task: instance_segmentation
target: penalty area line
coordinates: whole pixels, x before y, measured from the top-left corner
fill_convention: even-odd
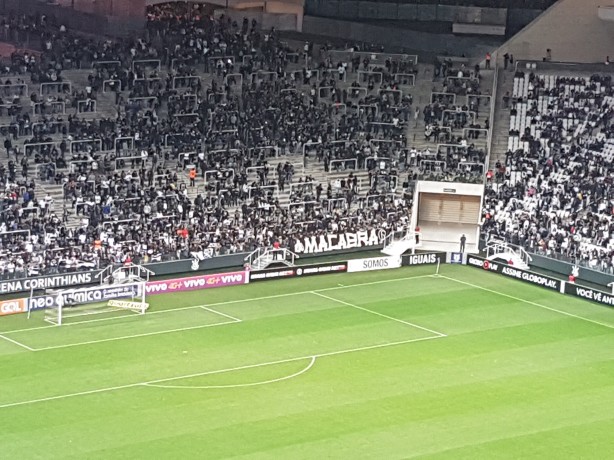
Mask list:
[[[218,311],[203,305],[202,305],[198,307],[200,308],[211,313],[233,320],[235,322],[242,322],[242,320],[233,316]]]
[[[329,296],[312,290],[312,294],[347,306],[356,309],[364,311],[369,313],[375,315],[397,322],[422,330],[435,334],[442,337],[446,337],[448,335],[416,324],[375,311]]]
[[[0,409],[22,406],[89,395],[116,391],[131,388],[146,387],[155,388],[155,385],[190,378],[224,373],[290,362],[309,359],[315,364],[315,359],[330,356],[334,356],[363,351],[372,350],[443,338],[445,336],[439,335],[404,340],[335,351],[290,358],[267,362],[216,370],[207,371],[179,376],[115,386],[66,394],[9,403],[4,404],[0,404]]]
[[[288,293],[264,296],[218,302],[206,304],[207,307],[211,307],[236,304],[239,303],[288,297],[293,296],[317,293],[349,288],[366,286],[403,281],[426,278],[432,278],[436,276],[432,274],[420,275],[382,280],[344,285],[340,283],[336,286],[304,291],[299,291]]]
[[[210,324],[178,328],[130,335],[80,342],[46,347],[37,348],[33,348],[30,350],[35,352],[49,350],[66,348],[101,343],[110,342],[135,338],[152,336],[165,334],[206,328],[234,324],[242,321],[233,320]]]
[[[210,308],[216,306],[230,305],[238,303],[288,297],[297,295],[310,294],[314,292],[323,292],[341,289],[404,281],[416,279],[437,277],[433,274],[428,275],[420,275],[358,283],[345,285],[340,283],[336,286],[307,291],[300,291],[289,293],[225,301],[208,304],[190,306],[147,312],[146,315],[170,313],[184,310],[197,309],[207,309],[212,312],[233,319],[236,323],[242,320]],[[139,317],[136,315],[122,315],[117,317],[94,319],[63,324],[62,327],[91,323],[101,321],[123,320]],[[1,331],[0,334],[8,334],[53,328],[58,326],[50,324],[45,326],[38,326],[27,328],[12,330]]]
[[[36,349],[34,349],[20,342],[10,338],[3,335],[0,335],[0,339],[1,338],[20,347],[32,352],[36,351]]]
[[[140,315],[132,314],[128,313],[128,314],[104,318],[99,318],[65,323],[60,327],[68,327],[77,325],[95,323],[107,321],[116,321],[129,319],[129,320],[133,319],[137,320]],[[204,305],[193,305],[195,306],[190,306],[154,311],[147,311],[146,316],[155,315],[173,313],[180,311],[183,311],[197,309],[201,309],[205,307]],[[0,333],[4,334],[11,334],[15,333],[33,331],[52,328],[55,328],[59,325],[52,323],[45,326],[38,326],[26,328],[4,331]],[[118,312],[122,310],[116,309],[118,310],[104,312],[109,313]],[[221,312],[211,311],[223,316],[228,316],[221,313]]]

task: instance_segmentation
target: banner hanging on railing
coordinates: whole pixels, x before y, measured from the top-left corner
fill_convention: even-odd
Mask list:
[[[330,233],[300,238],[295,238],[292,243],[292,250],[299,254],[306,254],[323,253],[331,251],[356,248],[377,246],[384,243],[386,232],[382,229],[373,229],[363,231],[339,233]]]

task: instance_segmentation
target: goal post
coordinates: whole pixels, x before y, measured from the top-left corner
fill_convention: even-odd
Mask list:
[[[47,291],[46,295],[33,298],[31,303],[38,304],[44,303],[45,307],[44,320],[50,324],[61,325],[75,318],[83,318],[93,315],[117,316],[117,312],[129,312],[144,314],[149,307],[146,298],[146,281],[114,285]]]
[[[155,273],[140,265],[127,262],[120,266],[107,266],[95,276],[100,279],[100,286],[51,290],[46,291],[44,295],[35,297],[32,290],[30,296],[28,313],[33,309],[45,309],[45,321],[57,325],[61,325],[71,318],[98,315],[117,316],[117,312],[129,312],[144,314],[148,309],[146,285],[150,276]],[[78,322],[88,322],[83,319]]]

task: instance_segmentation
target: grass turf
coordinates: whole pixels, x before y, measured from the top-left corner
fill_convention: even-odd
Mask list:
[[[39,312],[28,322],[23,315],[1,318],[0,335],[0,442],[3,458],[90,459],[133,458],[344,458],[609,458],[614,420],[614,311],[469,267],[443,266],[440,277],[432,277],[433,266],[249,284],[245,286],[150,297],[151,309],[144,317],[132,314],[119,318],[47,328]]]

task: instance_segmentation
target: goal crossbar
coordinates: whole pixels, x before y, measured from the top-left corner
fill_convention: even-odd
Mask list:
[[[43,296],[32,298],[33,302],[43,303],[45,307],[45,321],[55,325],[62,325],[64,320],[70,318],[109,313],[117,311],[129,311],[144,314],[150,306],[146,301],[146,281],[141,282],[102,286],[52,291]]]

